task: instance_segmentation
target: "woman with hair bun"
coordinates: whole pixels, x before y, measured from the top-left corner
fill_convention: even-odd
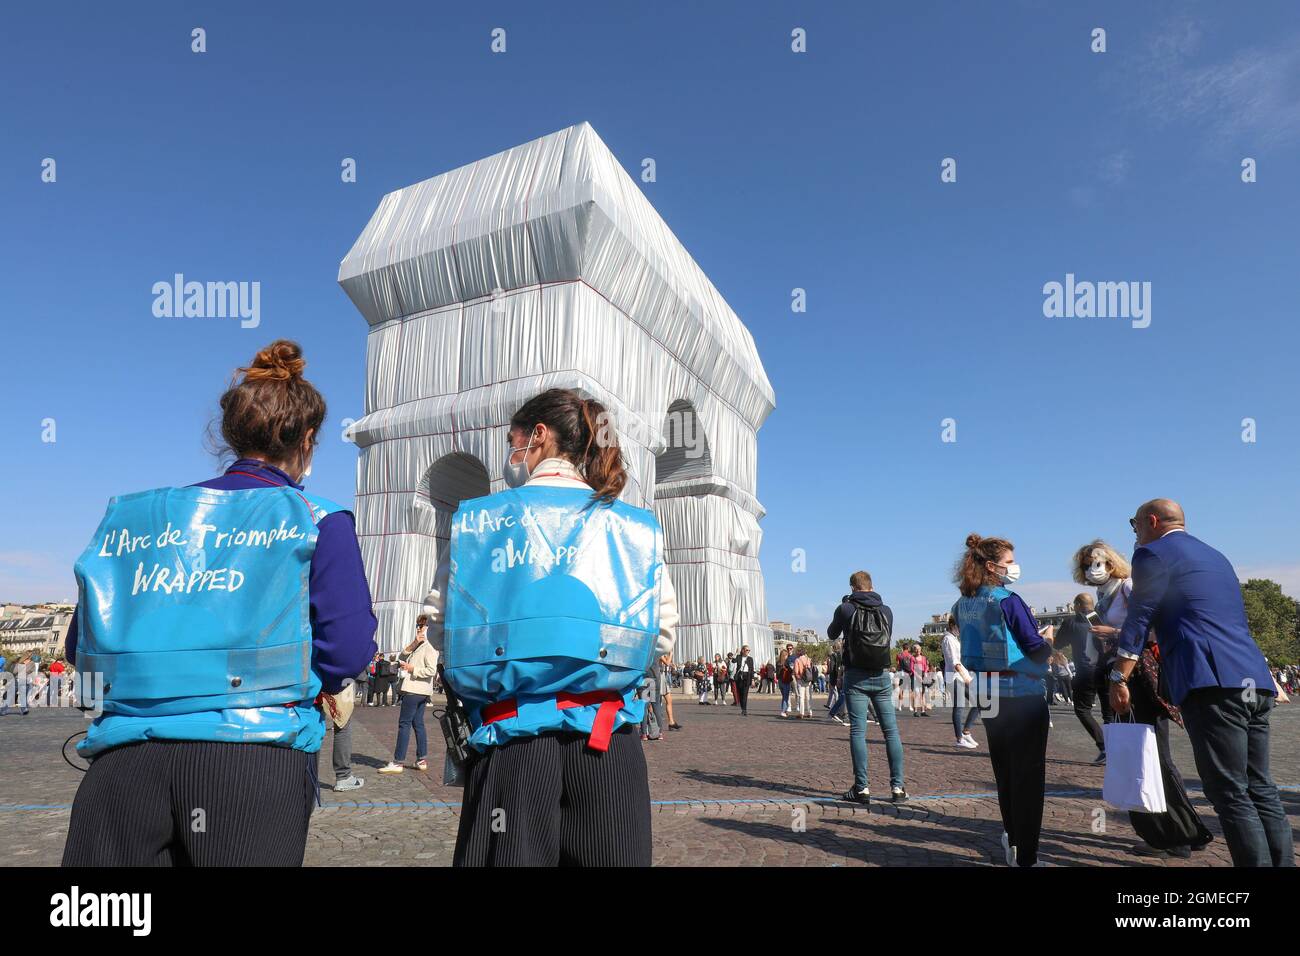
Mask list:
[[[95,537],[75,565],[80,598],[67,635],[67,657],[88,689],[102,676],[102,708],[77,750],[92,761],[75,797],[63,860],[65,866],[301,866],[313,802],[318,799],[317,757],[327,725],[321,709],[374,655],[376,623],[351,513],[303,490],[327,410],[323,397],[303,376],[305,362],[298,344],[280,339],[260,351],[220,398],[222,445],[236,460],[222,475],[187,487],[167,487],[112,498]]]
[[[675,594],[663,563],[662,532],[653,513],[617,500],[627,481],[617,437],[602,404],[568,389],[549,389],[525,403],[510,419],[503,475],[507,490],[461,503],[454,518],[451,543],[426,602],[430,644],[444,652],[445,680],[466,705],[475,753],[469,763],[454,860],[456,866],[648,866],[651,861],[651,823],[647,773],[639,732],[646,703],[636,693],[653,661],[673,650],[677,618]]]
[[[1039,633],[1030,607],[1007,587],[1019,579],[1020,573],[1011,541],[970,534],[955,571],[955,581],[962,595],[951,611],[960,638],[962,666],[974,674],[982,696],[992,694],[991,700],[982,701],[989,754],[994,772],[1004,830],[1001,842],[1008,865],[1039,866],[1037,857],[1045,792],[1045,759],[1050,719],[1044,680],[1053,645]]]

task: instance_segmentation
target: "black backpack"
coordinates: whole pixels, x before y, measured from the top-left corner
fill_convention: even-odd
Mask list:
[[[845,631],[844,648],[845,666],[871,671],[885,670],[890,664],[891,635],[888,621],[881,605],[867,606],[853,602],[854,609],[849,625]]]

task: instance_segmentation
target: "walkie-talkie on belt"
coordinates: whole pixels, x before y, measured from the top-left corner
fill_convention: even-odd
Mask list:
[[[434,708],[434,716],[438,720],[446,746],[446,759],[444,765],[444,785],[464,786],[466,766],[471,756],[469,741],[471,731],[466,710],[445,677],[443,666],[440,662],[436,668],[447,700],[444,708]]]

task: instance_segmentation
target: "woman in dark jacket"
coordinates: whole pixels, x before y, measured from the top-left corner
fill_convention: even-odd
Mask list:
[[[78,666],[78,682],[102,687],[102,709],[77,751],[92,760],[74,800],[62,863],[72,866],[301,865],[313,803],[318,798],[317,757],[325,732],[321,696],[337,694],[374,652],[376,623],[351,513],[303,490],[326,410],[324,399],[302,375],[305,364],[297,344],[281,340],[260,351],[239,381],[221,395],[221,435],[236,461],[223,474],[187,488],[168,487],[114,498],[96,536],[76,564],[80,598],[66,638],[67,659]]]

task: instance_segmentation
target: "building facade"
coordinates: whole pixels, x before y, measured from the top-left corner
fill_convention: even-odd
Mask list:
[[[38,655],[44,659],[50,659],[62,653],[72,614],[71,609],[52,609],[48,607],[26,608],[25,613],[0,619],[0,655],[10,661],[28,654]]]

